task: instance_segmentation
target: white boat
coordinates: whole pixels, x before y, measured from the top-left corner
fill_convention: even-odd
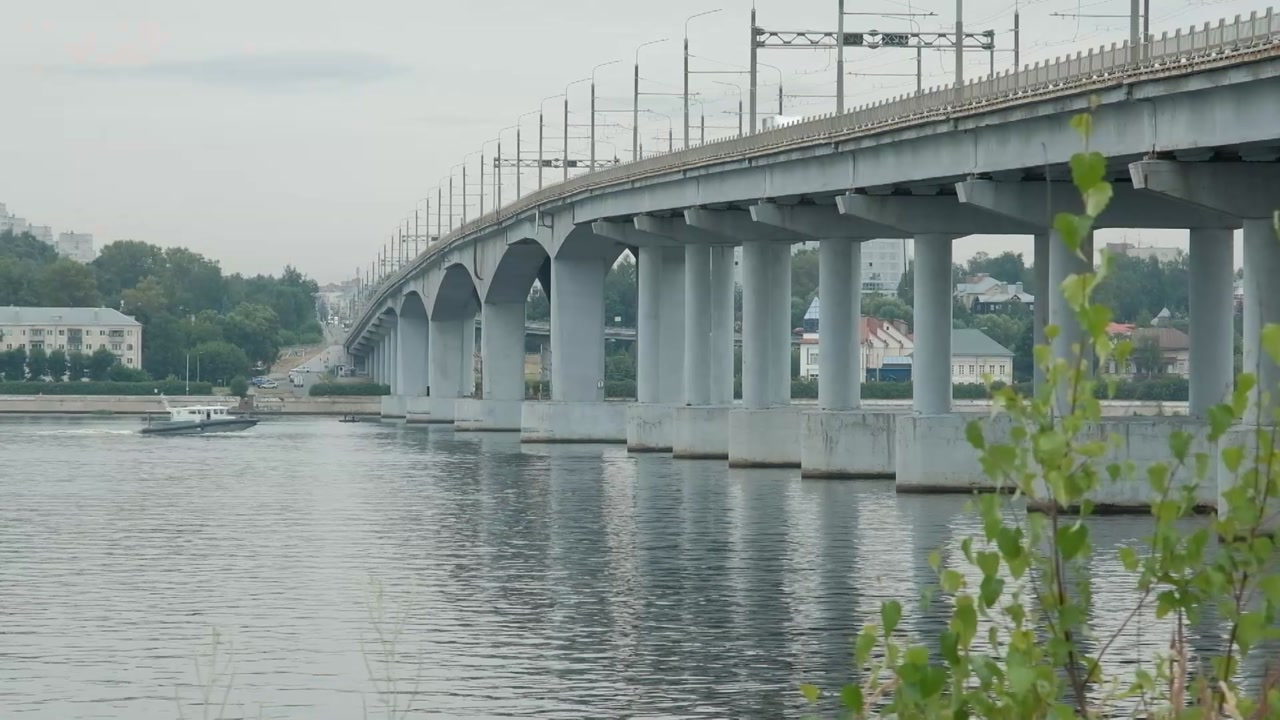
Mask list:
[[[154,434],[175,435],[220,433],[240,431],[253,427],[259,422],[258,418],[228,415],[228,407],[218,405],[173,407],[168,407],[166,402],[166,409],[169,414],[168,420],[152,421],[149,417],[147,426],[141,429],[141,434]]]

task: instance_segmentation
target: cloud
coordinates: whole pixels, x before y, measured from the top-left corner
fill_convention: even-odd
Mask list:
[[[372,84],[406,73],[410,68],[376,55],[351,52],[295,52],[270,54],[216,57],[186,61],[155,62],[137,65],[75,65],[63,69],[76,74],[103,77],[172,80],[257,90],[287,91],[343,88]]]

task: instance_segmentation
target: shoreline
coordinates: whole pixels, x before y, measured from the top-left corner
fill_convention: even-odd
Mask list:
[[[162,400],[155,396],[80,395],[0,395],[0,415],[139,416],[162,414],[166,412]],[[380,398],[376,396],[345,396],[339,397],[259,398],[252,409],[253,414],[261,417],[278,416],[336,416],[347,415],[376,416],[380,414]],[[235,409],[239,408],[239,398],[223,396],[168,396],[163,399],[174,405],[216,404]]]

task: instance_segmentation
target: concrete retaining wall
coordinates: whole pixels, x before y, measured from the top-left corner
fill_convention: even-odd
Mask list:
[[[803,407],[783,406],[766,409],[734,409],[729,412],[729,467],[801,467],[801,440]]]
[[[673,448],[675,406],[651,403],[634,403],[627,406],[626,425],[626,436],[628,452],[671,452]]]
[[[430,405],[429,398],[425,396],[407,396],[405,399],[405,420],[407,424],[420,424],[429,422],[430,418]]]
[[[729,460],[729,414],[732,408],[728,406],[676,406],[673,415],[672,450],[674,458],[693,459],[708,459]]]
[[[454,423],[456,431],[476,431],[519,432],[521,429],[523,401],[486,400],[470,398],[464,398],[454,401]]]
[[[388,395],[380,397],[380,414],[381,418],[394,419],[404,418],[406,414],[408,400],[408,396],[396,395]]]
[[[855,411],[812,411],[803,413],[803,426],[801,446],[801,477],[864,478],[886,478],[894,476],[894,436],[896,413]]]
[[[542,402],[526,401],[522,403],[521,443],[626,443],[626,404],[605,402]]]
[[[968,421],[978,418],[982,423],[985,436],[992,442],[1007,442],[1013,422],[1006,416],[990,417],[956,414],[918,416],[903,413],[895,419],[895,474],[897,491],[907,493],[964,493],[994,488],[982,471],[977,450],[966,440],[965,431]]]
[[[219,396],[170,396],[163,398],[157,396],[35,395],[0,395],[0,413],[19,414],[88,414],[92,413],[131,414],[163,413],[165,400],[174,406],[189,405],[208,405],[213,404],[234,407],[238,405],[238,398]]]

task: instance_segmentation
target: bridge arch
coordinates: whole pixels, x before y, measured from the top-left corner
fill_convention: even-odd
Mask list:
[[[406,292],[400,300],[396,331],[397,373],[397,394],[411,396],[427,395],[428,383],[430,335],[426,303],[417,290]]]
[[[454,321],[466,318],[474,318],[481,306],[477,287],[469,268],[459,263],[454,263],[445,267],[439,276],[439,281],[432,296],[429,311],[430,319],[434,321]]]

